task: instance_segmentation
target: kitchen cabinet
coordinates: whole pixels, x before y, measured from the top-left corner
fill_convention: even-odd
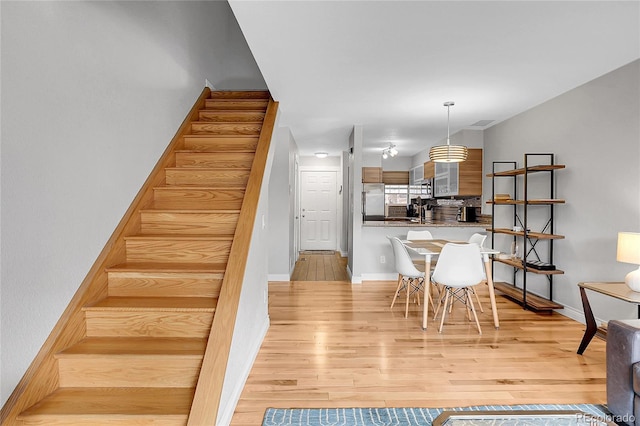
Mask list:
[[[410,183],[414,185],[421,185],[424,178],[424,167],[423,165],[419,165],[410,169]]]
[[[553,261],[554,249],[554,241],[565,237],[554,232],[554,206],[565,203],[565,200],[555,198],[555,171],[566,167],[554,163],[554,154],[524,153],[524,168],[516,168],[516,161],[493,161],[492,172],[486,176],[492,177],[492,199],[486,202],[492,206],[492,226],[486,230],[492,233],[491,243],[494,248],[496,233],[512,236],[512,247],[517,247],[515,257],[500,257],[493,260],[513,267],[513,284],[501,283],[495,287],[509,297],[519,302],[526,308],[530,307],[535,310],[552,310],[564,307],[552,301],[553,293],[553,276],[565,273],[556,268]],[[527,276],[528,272],[548,277],[548,299],[527,292]],[[511,209],[512,224],[507,227],[496,226],[496,209],[503,206]],[[510,194],[495,194],[498,178],[512,179]],[[545,186],[545,177],[549,185],[542,197],[531,198],[532,189],[530,183],[533,175],[542,175],[536,179],[538,186],[535,192],[539,195]],[[523,271],[522,288],[515,286],[518,271]],[[536,223],[531,218],[536,219],[541,229],[537,232],[530,229]],[[533,212],[533,209],[547,209],[542,211]],[[522,195],[519,196],[518,188],[522,188]],[[495,170],[509,166],[507,170]],[[537,162],[530,166],[532,160]],[[544,245],[546,241],[546,252]]]
[[[433,179],[435,176],[435,163],[431,161],[429,161],[424,163],[423,168],[423,177],[425,180],[429,179]]]
[[[408,185],[410,182],[409,171],[383,171],[383,183],[389,185]]]
[[[362,183],[383,183],[383,171],[381,167],[362,167]]]
[[[434,164],[434,197],[457,196],[482,196],[482,149],[468,149],[468,159],[460,163],[440,163],[438,162]]]

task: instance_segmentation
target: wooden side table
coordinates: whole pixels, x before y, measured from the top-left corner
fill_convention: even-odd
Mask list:
[[[597,326],[594,316],[587,297],[586,290],[589,290],[631,303],[638,305],[638,317],[640,320],[640,293],[632,291],[624,282],[581,282],[579,284],[586,324],[586,329],[583,337],[577,352],[579,354],[583,354],[593,337],[599,332],[604,337],[606,337],[606,328]]]

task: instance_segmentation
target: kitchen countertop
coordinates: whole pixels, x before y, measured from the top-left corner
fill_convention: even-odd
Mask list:
[[[447,221],[436,220],[426,221],[422,223],[410,221],[412,220],[395,219],[380,221],[367,221],[363,222],[363,226],[370,227],[491,227],[491,220],[484,218],[479,222],[469,222]]]

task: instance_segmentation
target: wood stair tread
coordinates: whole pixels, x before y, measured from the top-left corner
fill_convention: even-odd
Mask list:
[[[134,387],[122,388],[60,388],[55,391],[33,406],[22,413],[19,417],[48,416],[62,416],[66,415],[75,417],[100,416],[106,415],[115,416],[133,416],[137,417],[150,416],[177,415],[184,416],[185,420],[189,413],[194,393],[194,388],[138,388]],[[111,416],[109,420],[116,419]],[[95,419],[97,424],[99,419]]]
[[[214,263],[168,263],[146,262],[124,262],[126,263],[117,264],[106,268],[106,272],[156,272],[169,273],[173,272],[180,273],[190,272],[199,273],[224,273],[226,269],[226,264]]]
[[[175,152],[176,154],[181,153],[188,153],[205,154],[218,153],[216,152],[223,153],[228,153],[229,151],[225,149],[217,150],[202,150],[188,149],[185,149],[181,150],[176,150]],[[242,153],[251,154],[255,154],[255,150],[245,149],[243,150],[235,150],[231,152],[234,154]]]
[[[236,91],[211,91],[208,99],[261,99],[268,100],[270,97],[270,91],[258,90]]]
[[[200,121],[191,121],[191,124],[202,125],[234,125],[232,124],[241,125],[254,124],[258,124],[262,125],[263,120],[248,121],[212,121],[202,120]],[[207,112],[213,112],[216,110],[210,110]],[[224,112],[231,113],[231,111],[222,111]],[[248,110],[242,110],[242,112],[246,112]]]
[[[148,212],[160,211],[164,211],[172,213],[184,213],[188,212],[199,213],[228,213],[233,212],[233,210],[225,209],[216,209],[211,204],[217,201],[211,201],[205,202],[198,200],[185,199],[183,200],[158,200],[154,201],[149,205]],[[238,202],[238,204],[242,202],[241,198]]]
[[[149,208],[139,211],[142,213],[190,213],[199,214],[203,213],[222,214],[239,214],[241,209],[213,209],[209,208],[203,209],[192,209],[170,208]]]
[[[189,133],[183,135],[183,138],[187,138],[206,139],[210,138],[217,139],[259,139],[259,135],[245,135],[235,134],[223,135],[207,134],[197,133],[195,134]]]
[[[154,187],[155,190],[168,191],[192,190],[215,191],[217,190],[222,191],[245,191],[246,186],[242,185],[211,185],[211,186],[192,184],[194,185],[165,185]]]
[[[144,310],[191,311],[204,311],[211,312],[216,310],[217,298],[201,297],[119,297],[109,296],[100,300],[89,306],[84,306],[82,310],[133,310],[137,311]]]
[[[202,338],[141,337],[87,337],[74,345],[57,354],[57,357],[81,356],[94,355],[165,355],[169,356],[176,355],[191,355],[202,356],[206,346],[207,340]]]
[[[166,234],[140,234],[138,235],[133,235],[124,237],[124,240],[129,241],[129,240],[133,241],[136,240],[140,241],[145,240],[161,240],[184,241],[232,241],[234,236],[232,235],[188,235]]]
[[[180,167],[168,167],[164,169],[166,170],[189,171],[189,170],[198,171],[210,171],[233,172],[239,172],[237,171],[246,172],[250,172],[252,168],[243,168],[239,167],[230,169],[231,168],[212,167],[208,167],[186,166]]]

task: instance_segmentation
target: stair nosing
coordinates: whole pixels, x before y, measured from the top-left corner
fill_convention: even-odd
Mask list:
[[[164,186],[158,186],[154,187],[154,190],[158,189],[161,190],[169,190],[167,189],[174,190],[187,189],[194,190],[192,189],[205,190],[224,190],[239,191],[237,190],[245,191],[247,186],[239,186],[235,187],[231,186],[191,186],[169,185]]]
[[[191,124],[209,124],[207,125],[214,124],[238,124],[242,125],[251,124],[259,124],[262,126],[264,121],[219,121],[221,122],[215,121],[191,121]]]
[[[156,296],[152,297],[138,297],[116,296],[108,296],[98,301],[91,305],[86,305],[81,308],[84,312],[172,312],[201,313],[212,313],[216,311],[218,301],[218,297],[173,297],[169,298]],[[127,299],[131,300],[138,299],[146,301],[155,300],[169,301],[174,302],[178,300],[192,301],[198,299],[202,299],[214,302],[213,306],[208,306],[204,307],[200,306],[141,306],[131,305],[121,306],[116,304],[109,306],[96,306],[96,304],[108,300],[117,301]]]
[[[255,150],[246,150],[244,149],[232,151],[224,149],[216,148],[208,149],[210,148],[204,148],[202,149],[195,149],[176,151],[176,153],[195,153],[212,154],[229,153],[238,154],[236,153],[245,154],[255,154]]]
[[[106,272],[136,272],[147,273],[151,272],[174,273],[183,273],[187,272],[200,273],[209,273],[216,274],[220,273],[224,274],[226,270],[226,264],[192,263],[173,264],[167,268],[168,263],[134,262],[132,263],[121,263],[105,268]],[[195,265],[203,266],[203,268],[194,268]],[[180,265],[180,267],[175,266]]]
[[[147,208],[140,210],[140,213],[188,213],[199,214],[203,213],[220,214],[239,214],[241,210],[239,209],[209,209],[211,208],[203,209],[163,209]]]
[[[259,138],[259,135],[241,135],[237,134],[223,135],[201,134],[186,134],[182,136],[185,138],[191,137],[200,138],[212,138],[210,137],[217,138]]]
[[[205,167],[201,167],[186,166],[182,167],[166,167],[165,170],[195,170],[216,171],[220,171],[218,170],[227,171],[242,171],[244,172],[251,171],[251,168],[243,168],[239,167],[233,168],[221,168]]]
[[[201,241],[223,241],[221,242],[233,241],[235,235],[227,234],[215,234],[195,235],[187,234],[183,235],[175,234],[136,234],[122,237],[125,240],[161,240],[186,241],[200,240]]]

